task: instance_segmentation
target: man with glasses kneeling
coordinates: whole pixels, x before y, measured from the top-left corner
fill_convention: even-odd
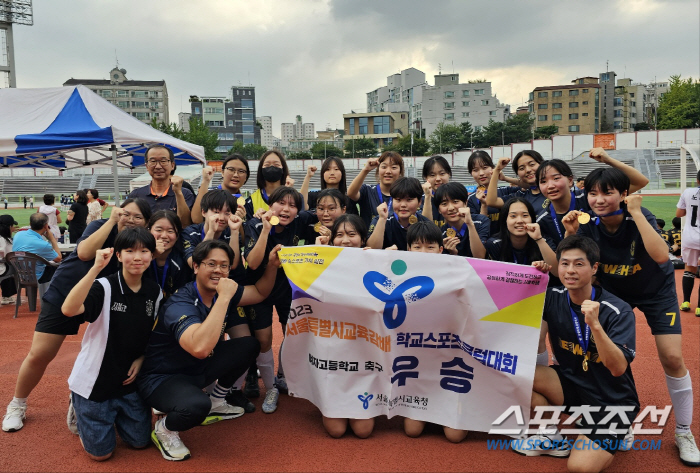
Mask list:
[[[183,177],[171,175],[175,165],[173,151],[163,145],[152,145],[147,149],[144,157],[148,172],[152,178],[151,184],[136,189],[128,195],[132,198],[139,197],[147,200],[153,212],[160,210],[171,210],[176,212],[181,220],[183,227],[191,224],[190,210],[194,204],[195,196],[191,191],[183,187]]]
[[[237,307],[262,302],[271,292],[280,263],[277,253],[282,246],[277,246],[270,252],[268,265],[262,278],[252,286],[241,286],[227,277],[234,255],[230,245],[220,240],[206,240],[197,246],[192,256],[195,281],[184,286],[171,296],[161,309],[146,352],[146,358],[137,380],[140,393],[147,405],[167,414],[157,421],[151,437],[166,460],[177,461],[189,458],[190,452],[179,439],[179,432],[190,429],[198,425],[237,417],[245,413],[243,408],[227,404],[225,398],[234,383],[258,356],[260,345],[250,333],[247,323],[238,323]],[[217,381],[210,396],[202,389]],[[224,330],[231,337],[228,341],[223,338]]]

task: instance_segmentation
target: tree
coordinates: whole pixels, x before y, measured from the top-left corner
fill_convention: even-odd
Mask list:
[[[331,144],[324,142],[318,142],[313,145],[310,150],[313,159],[324,159],[329,156],[336,156],[342,158],[344,155],[344,151]]]
[[[460,149],[460,145],[462,141],[462,133],[459,125],[445,124],[445,122],[440,122],[427,140],[430,145],[430,152],[433,154],[449,153],[455,150]]]
[[[611,132],[613,131],[613,127],[611,123],[609,123],[605,114],[601,114],[600,125],[600,132],[603,133]]]
[[[634,131],[640,131],[651,130],[652,128],[650,124],[646,122],[639,122],[641,123],[636,123],[634,126]]]
[[[428,153],[430,146],[427,140],[423,138],[419,138],[414,135],[413,142],[413,147],[411,144],[411,134],[396,139],[389,145],[385,145],[382,150],[383,152],[388,151],[394,151],[403,156],[424,156]]]
[[[690,78],[683,80],[678,74],[670,77],[670,90],[662,96],[659,102],[658,111],[658,124],[657,129],[678,129],[700,127],[700,81]]]
[[[311,159],[312,157],[311,153],[310,153],[306,151],[295,151],[287,154],[286,158],[289,160],[304,159]]]
[[[155,117],[151,120],[150,124],[152,127],[162,132],[179,139],[187,141],[186,138],[186,133],[183,129],[178,127],[176,123],[171,123],[167,125],[162,122],[158,122]]]
[[[539,127],[535,129],[535,134],[534,132],[535,139],[550,139],[554,135],[558,133],[558,126],[554,125],[549,125],[547,126]]]
[[[219,145],[218,133],[205,126],[201,119],[195,118],[189,118],[190,131],[186,132],[174,124],[166,125],[162,123],[157,123],[154,118],[150,124],[156,129],[174,137],[203,147],[205,152],[205,158],[208,160],[219,160],[220,156],[216,149]]]
[[[376,155],[377,151],[377,146],[373,140],[368,138],[364,137],[347,140],[344,149],[348,157],[357,158],[367,158]]]
[[[243,141],[237,140],[229,150],[229,153],[237,153],[249,160],[259,160],[262,154],[267,151],[267,148],[261,145],[257,144],[243,144]]]

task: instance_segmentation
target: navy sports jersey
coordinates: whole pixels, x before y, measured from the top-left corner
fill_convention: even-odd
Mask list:
[[[308,209],[311,211],[315,211],[317,204],[318,195],[321,191],[318,190],[314,191],[308,191]],[[357,204],[350,199],[345,194],[346,213],[350,214],[359,215]]]
[[[552,242],[555,248],[563,240],[565,233],[565,228],[562,223],[562,219],[570,210],[579,210],[588,213],[591,209],[584,191],[575,195],[573,200],[573,204],[567,212],[560,214],[555,212],[553,206],[550,201],[546,208],[541,211],[537,217],[536,221],[540,226],[542,235]],[[552,217],[552,214],[556,215],[556,223]]]
[[[263,260],[256,270],[248,268],[248,273],[251,283],[261,279],[268,261],[270,251],[278,244],[285,246],[298,246],[300,241],[310,237],[313,233],[313,226],[318,220],[315,214],[308,211],[301,211],[293,221],[280,232],[276,231],[274,226],[268,238]],[[246,259],[254,247],[261,234],[263,227],[262,221],[256,218],[253,218],[245,224],[245,239],[246,243],[244,252]],[[277,274],[274,287],[270,297],[275,296],[278,292],[286,289],[290,287],[283,269],[280,267]]]
[[[632,421],[639,409],[639,402],[631,368],[629,364],[624,374],[617,377],[612,375],[599,358],[595,340],[592,333],[587,349],[588,357],[588,371],[584,371],[583,366],[584,355],[575,328],[567,296],[568,292],[563,286],[547,289],[543,313],[543,319],[548,325],[549,338],[562,375],[579,389],[578,395],[588,404],[595,406],[635,406],[635,413],[628,414]],[[600,302],[599,321],[604,331],[610,339],[622,352],[629,363],[633,361],[635,354],[635,315],[628,304],[599,286],[595,286],[595,301]],[[571,307],[579,320],[582,337],[585,332],[585,316],[581,313],[580,306],[572,303]]]
[[[500,209],[489,206],[487,211],[489,215],[487,215],[491,222],[490,234],[492,235],[496,234],[500,231],[499,224]],[[517,186],[502,186],[498,188],[497,196],[501,198],[505,202],[516,195],[520,190]],[[472,214],[481,214],[481,203],[476,196],[476,192],[470,194],[468,199],[467,204],[470,209]]]
[[[505,259],[501,259],[502,241],[499,235],[489,238],[484,244],[489,260],[509,262],[520,264],[529,265],[534,261],[544,260],[538,247],[533,258],[527,256],[526,249],[520,249],[520,250],[513,248],[512,257]],[[551,248],[552,244],[546,237],[545,241]]]
[[[151,191],[151,184],[135,189],[128,196],[128,198],[142,198],[146,200],[153,212],[160,210],[171,210],[177,213],[177,198],[172,188],[172,183],[169,187],[166,193],[162,195],[154,195]],[[188,189],[183,187],[181,190],[188,208],[191,209],[195,201],[195,194]]]
[[[436,226],[440,227],[445,224],[445,219],[439,211],[439,204],[435,201],[434,196],[431,200],[431,204],[433,215],[433,222]],[[421,200],[421,203],[419,209],[420,212],[423,213],[423,209],[425,202],[424,196]]]
[[[383,194],[380,190],[378,192],[379,184],[371,185],[363,184],[360,189],[360,199],[356,202],[359,207],[360,216],[365,222],[368,227],[369,227],[373,219],[378,216],[377,211],[377,207],[382,203],[386,201],[390,215],[393,211],[393,207],[392,205],[393,200],[390,196]]]
[[[87,274],[94,264],[94,258],[87,261],[83,261],[78,257],[77,250],[82,241],[83,241],[102,227],[109,219],[101,219],[92,222],[88,225],[78,243],[75,250],[65,259],[61,263],[56,270],[51,280],[50,285],[43,297],[43,299],[60,309],[66,297],[76,284]],[[104,277],[117,271],[118,263],[116,255],[114,255],[106,266],[98,275],[98,277]],[[101,248],[103,249],[113,247],[118,230],[115,224]]]
[[[68,381],[70,390],[83,397],[92,401],[99,402],[123,396],[136,391],[136,383],[122,385],[128,377],[128,372],[133,362],[144,354],[162,297],[160,287],[154,282],[144,278],[138,292],[133,292],[126,283],[120,271],[105,278],[95,280],[84,303],[84,320],[90,323],[84,334],[80,351]]]
[[[176,245],[171,251],[164,266],[158,266],[155,259],[152,260],[151,264],[144,274],[144,278],[152,280],[159,284],[162,290],[164,298],[167,299],[181,287],[193,280],[193,271],[186,262],[186,258],[182,252],[178,250]]]
[[[385,225],[382,249],[393,245],[397,246],[398,250],[407,251],[407,233],[408,227],[402,227],[395,215],[392,213],[388,218]],[[378,216],[373,219],[369,228],[369,236],[371,236],[378,221],[379,217]],[[419,221],[424,221],[429,222],[429,220],[418,212],[415,214]]]
[[[204,374],[209,358],[199,359],[184,350],[179,343],[179,339],[186,329],[195,324],[202,324],[209,314],[211,308],[204,305],[196,289],[194,281],[182,287],[165,302],[159,312],[157,320],[146,349],[146,357],[137,379],[138,388],[141,395],[144,399],[151,395],[156,388],[164,381],[173,375],[200,376]],[[222,327],[222,333],[226,323],[227,317],[237,315],[237,307],[243,294],[244,286],[240,284],[230,303]]]
[[[454,228],[456,235],[462,239],[456,248],[459,256],[473,257],[472,251],[470,246],[469,237],[469,227],[465,224],[460,228],[455,228],[445,223],[441,228],[443,239],[448,238],[446,233],[449,228]],[[490,221],[486,215],[472,214],[471,217],[480,240],[484,242],[489,239]],[[446,250],[442,252],[449,254]]]
[[[610,234],[605,228],[603,222],[596,226],[593,220],[585,225],[579,225],[578,234],[590,237],[595,240],[600,249],[600,261],[597,278],[604,288],[632,305],[637,301],[655,297],[662,289],[670,284],[675,285],[674,268],[670,260],[660,264],[656,263],[647,252],[636,224],[631,216],[625,210],[623,220],[619,227],[614,234]],[[654,230],[659,233],[654,216],[646,208],[642,208],[643,214]]]
[[[204,230],[204,223],[193,224],[185,228],[181,233],[180,238],[183,243],[185,261],[191,257],[197,245],[203,241],[205,235]],[[230,269],[228,277],[240,284],[245,283],[246,272],[242,258],[240,258],[238,266]],[[230,245],[231,232],[228,225],[218,238]],[[239,240],[239,247],[241,246]]]
[[[673,228],[669,230],[661,232],[661,236],[665,239],[669,246],[669,248],[674,244],[678,245],[678,249],[672,253],[676,256],[681,256],[682,240],[682,231],[679,229]]]

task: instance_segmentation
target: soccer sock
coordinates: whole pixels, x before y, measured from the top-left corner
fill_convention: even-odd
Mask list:
[[[274,355],[271,348],[266,352],[260,353],[257,358],[257,365],[264,383],[266,389],[272,389],[274,386]]]
[[[549,354],[546,348],[542,353],[538,353],[537,355],[537,359],[536,363],[537,365],[548,366],[549,364]]]
[[[696,276],[695,274],[688,271],[684,271],[682,282],[683,302],[689,302],[691,297]]]
[[[223,400],[230,390],[230,388],[226,388],[222,386],[217,382],[211,394],[211,397],[218,400]]]
[[[19,398],[13,397],[11,404],[13,404],[21,407],[25,407],[27,404],[27,398]]]
[[[690,432],[690,426],[692,421],[693,407],[693,399],[691,378],[688,371],[684,377],[677,378],[666,375],[666,380],[667,386],[671,399],[675,413],[676,423],[676,433],[686,433]]]
[[[237,390],[243,389],[242,388],[242,386],[247,375],[248,371],[246,369],[246,372],[242,375],[235,381],[232,389]]]

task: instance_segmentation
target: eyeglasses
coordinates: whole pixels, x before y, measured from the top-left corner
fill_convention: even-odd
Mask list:
[[[236,174],[243,176],[245,176],[247,173],[248,172],[244,169],[238,169],[231,167],[227,167],[223,169],[235,175]]]
[[[208,268],[213,271],[218,267],[219,268],[224,272],[226,272],[230,269],[230,265],[225,263],[219,264],[216,263],[211,261],[205,261],[207,262],[202,262],[202,265],[206,266]]]
[[[155,167],[160,164],[163,167],[167,165],[171,162],[169,159],[155,160],[157,159],[148,159],[147,161],[147,165],[151,167]]]
[[[127,212],[123,212],[120,217],[123,218],[127,220],[132,219],[136,222],[140,222],[144,221],[144,217],[142,215],[138,214],[131,214]]]

